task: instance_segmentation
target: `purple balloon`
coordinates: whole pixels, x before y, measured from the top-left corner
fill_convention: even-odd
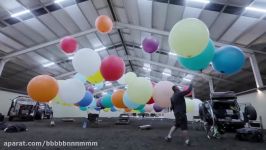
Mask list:
[[[152,53],[156,51],[157,49],[158,51],[159,45],[159,41],[155,38],[151,36],[147,37],[142,41],[142,46],[145,52],[150,53]]]
[[[159,106],[159,104],[158,106],[155,102],[153,106],[155,112],[160,112],[164,109]]]
[[[99,99],[96,104],[96,106],[102,109],[104,109],[104,107],[101,102],[102,99]]]
[[[86,90],[92,92],[90,93],[94,93],[94,87],[92,86],[88,86],[86,89]]]

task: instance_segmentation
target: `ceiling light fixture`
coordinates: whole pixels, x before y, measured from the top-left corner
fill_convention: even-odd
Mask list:
[[[170,76],[172,75],[166,72],[161,73],[166,76]]]
[[[48,62],[50,63],[43,64],[43,67],[49,67],[56,64],[53,62]]]
[[[143,67],[144,70],[147,71],[151,71],[151,68],[147,67]]]
[[[191,82],[192,80],[187,78],[183,78],[184,81]]]
[[[60,3],[65,1],[67,0],[55,0],[54,3]]]
[[[96,52],[98,52],[106,49],[106,47],[103,47],[95,49]]]
[[[168,54],[170,55],[177,56],[177,54],[175,53],[169,52]]]
[[[195,2],[207,4],[211,2],[208,0],[186,0],[186,2]]]
[[[266,13],[266,9],[254,7],[249,6],[245,8],[246,10],[259,12]]]
[[[17,17],[25,14],[30,13],[30,10],[25,10],[17,13],[11,14],[11,17]]]
[[[107,86],[111,86],[113,84],[110,82],[106,82],[105,85]]]
[[[71,56],[67,58],[70,60],[73,60],[74,56]]]

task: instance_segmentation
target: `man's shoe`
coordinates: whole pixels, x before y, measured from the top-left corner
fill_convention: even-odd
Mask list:
[[[170,138],[167,136],[164,138],[166,142],[171,142],[172,138]]]
[[[185,143],[188,147],[189,146],[191,145],[191,141],[189,139],[185,141]]]

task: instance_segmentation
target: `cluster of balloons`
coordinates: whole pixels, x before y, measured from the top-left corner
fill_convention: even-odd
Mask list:
[[[173,27],[170,32],[168,41],[169,43],[170,49],[174,51],[178,55],[177,58],[179,64],[185,68],[196,71],[201,71],[209,66],[210,63],[212,62],[214,69],[220,73],[229,74],[235,73],[241,70],[245,62],[245,58],[243,53],[241,49],[237,47],[233,46],[225,46],[219,49],[215,50],[215,46],[213,42],[209,37],[209,31],[205,23],[198,19],[194,18],[188,18],[180,21],[176,23]]]

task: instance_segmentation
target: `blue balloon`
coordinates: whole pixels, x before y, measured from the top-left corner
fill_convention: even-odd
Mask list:
[[[190,58],[179,57],[178,55],[177,59],[178,61],[183,67],[188,69],[197,71],[202,70],[208,67],[209,63],[210,63],[214,56],[215,51],[215,47],[212,41],[210,39],[208,45],[205,49],[204,49],[202,53],[194,57]]]
[[[123,102],[125,105],[126,106],[131,109],[135,109],[139,107],[141,104],[137,104],[131,101],[128,97],[128,95],[126,91],[123,96]]]
[[[80,110],[83,111],[87,111],[87,107],[80,107]]]
[[[82,100],[77,103],[77,105],[82,106],[80,107],[85,107],[91,104],[91,103],[93,99],[93,95],[90,93],[92,92],[86,91],[85,95]]]
[[[111,107],[111,112],[116,112],[117,110],[113,107]]]
[[[96,107],[95,109],[96,111],[100,111],[102,109],[100,107]]]
[[[106,108],[111,108],[113,106],[112,102],[112,98],[110,97],[113,97],[109,94],[105,94],[107,95],[104,95],[101,101],[101,104]]]
[[[143,108],[139,110],[140,113],[144,113],[145,111],[145,109]]]
[[[73,78],[78,80],[82,82],[83,83],[87,82],[86,81],[86,80],[85,76],[81,75],[82,74],[77,73]]]
[[[230,45],[228,46],[224,46],[216,50],[212,63],[213,68],[217,71],[221,73],[227,74],[231,74],[239,72],[241,70],[245,63],[245,56],[242,50],[239,48],[235,46],[230,46]]]
[[[102,98],[101,98],[97,100],[96,105],[98,107],[101,109],[102,109],[106,108],[102,105]]]
[[[97,103],[95,99],[93,99],[91,103],[88,107],[89,108],[96,108],[97,107]]]

